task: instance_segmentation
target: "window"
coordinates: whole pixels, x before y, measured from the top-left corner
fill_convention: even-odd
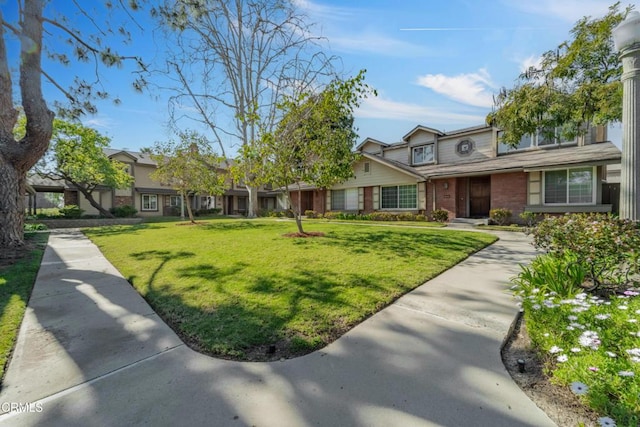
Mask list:
[[[331,191],[331,210],[358,210],[358,188],[348,188],[350,189],[334,190]]]
[[[157,195],[147,194],[143,194],[141,195],[142,201],[142,211],[157,211],[158,209],[157,199]]]
[[[345,210],[346,205],[345,202],[345,190],[332,190],[331,193],[331,210]]]
[[[401,186],[382,187],[382,209],[417,209],[417,185],[399,185]]]
[[[545,204],[594,204],[595,175],[594,167],[583,167],[564,170],[544,171],[544,200]]]
[[[172,195],[171,197],[170,195],[170,200],[169,205],[172,207],[180,207],[182,203],[182,197],[178,195],[179,196],[176,196]]]
[[[514,147],[508,145],[501,142],[500,141],[502,135],[502,131],[498,131],[498,153],[501,154],[513,151],[536,147],[550,146],[562,143],[569,143],[576,142],[576,140],[566,140],[561,138],[559,134],[560,128],[556,128],[554,132],[555,136],[546,135],[540,130],[535,135],[529,134],[523,135],[519,143]]]
[[[426,145],[418,147],[414,147],[412,151],[412,164],[421,164],[431,162],[433,161],[433,144],[429,144],[431,145]]]
[[[363,171],[365,174],[369,174],[370,172],[370,162],[364,162],[363,167]]]

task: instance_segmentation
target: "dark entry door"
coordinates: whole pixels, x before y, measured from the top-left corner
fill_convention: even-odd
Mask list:
[[[470,217],[485,217],[489,215],[490,205],[490,176],[484,177],[471,177],[469,181]]]

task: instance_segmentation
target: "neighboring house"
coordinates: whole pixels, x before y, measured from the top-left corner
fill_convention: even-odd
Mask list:
[[[150,154],[118,149],[104,149],[108,157],[126,164],[128,173],[134,177],[134,181],[131,187],[125,189],[97,188],[93,193],[95,200],[106,209],[127,205],[132,206],[137,210],[139,216],[166,216],[180,214],[181,198],[177,191],[170,187],[153,180],[150,176],[157,168],[156,162],[152,160]],[[207,209],[220,209],[220,213],[228,215],[246,214],[248,203],[248,192],[245,186],[228,179],[229,188],[222,196],[202,195],[189,197],[189,202],[194,210]],[[91,206],[79,191],[72,186],[60,182],[49,185],[54,191],[63,192],[65,205],[78,205],[88,215],[94,215],[98,214],[97,210]],[[276,193],[261,188],[258,198],[260,209],[274,210],[276,206]],[[28,180],[30,184],[38,177],[33,177]]]
[[[354,165],[354,177],[327,190],[308,187],[302,190],[302,210],[329,211],[345,211],[367,213],[375,211],[410,212],[430,214],[434,209],[446,209],[450,218],[488,217],[490,209],[505,208],[512,210],[514,221],[524,211],[553,214],[568,212],[611,212],[617,203],[606,190],[603,198],[603,186],[606,182],[608,165],[621,164],[621,152],[615,145],[607,141],[605,127],[596,127],[573,141],[545,140],[542,135],[526,135],[517,147],[511,148],[499,142],[500,130],[495,127],[484,125],[447,132],[422,126],[417,126],[404,136],[401,142],[389,144],[370,138],[365,139],[356,149],[362,156]],[[291,193],[291,201],[297,204],[297,190]]]

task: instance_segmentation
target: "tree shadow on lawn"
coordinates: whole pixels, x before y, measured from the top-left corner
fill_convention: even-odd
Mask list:
[[[462,238],[460,232],[443,231],[430,229],[423,232],[409,232],[395,229],[391,231],[382,231],[368,232],[356,231],[345,233],[341,231],[326,233],[325,244],[332,246],[338,246],[356,254],[371,252],[381,254],[391,252],[394,256],[408,257],[446,251],[454,251],[468,254],[470,246],[480,249],[487,245],[486,241],[470,232]]]
[[[133,254],[134,258],[141,260],[155,259],[158,263],[149,276],[148,283],[134,283],[139,278],[131,275],[128,280],[139,288],[146,289],[145,298],[158,313],[192,348],[209,355],[237,360],[264,361],[303,355],[322,347],[333,341],[357,324],[391,302],[396,296],[387,295],[385,288],[373,280],[354,274],[337,277],[334,272],[303,269],[288,273],[280,273],[258,278],[248,278],[242,290],[237,290],[237,278],[242,276],[247,264],[240,263],[224,268],[205,263],[176,269],[177,276],[186,279],[200,279],[205,282],[175,286],[157,281],[158,275],[171,261],[195,256],[190,252],[176,252],[161,250],[154,250]],[[214,292],[218,298],[200,297],[201,292]],[[354,292],[363,295],[362,301],[353,298]]]

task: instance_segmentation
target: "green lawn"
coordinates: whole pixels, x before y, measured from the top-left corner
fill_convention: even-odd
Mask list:
[[[494,236],[475,232],[325,223],[306,223],[306,231],[325,232],[325,237],[305,238],[286,238],[283,234],[297,231],[294,223],[268,219],[264,220],[210,220],[195,226],[175,222],[100,228],[85,231],[107,257],[173,328],[194,347],[208,354],[235,359],[263,360],[275,357],[264,355],[269,345],[277,345],[276,357],[302,354],[323,346],[400,296],[496,240]]]
[[[4,374],[5,366],[13,348],[15,341],[35,280],[48,237],[48,233],[25,233],[25,239],[28,244],[33,246],[32,250],[23,258],[10,265],[0,265],[0,379]]]

